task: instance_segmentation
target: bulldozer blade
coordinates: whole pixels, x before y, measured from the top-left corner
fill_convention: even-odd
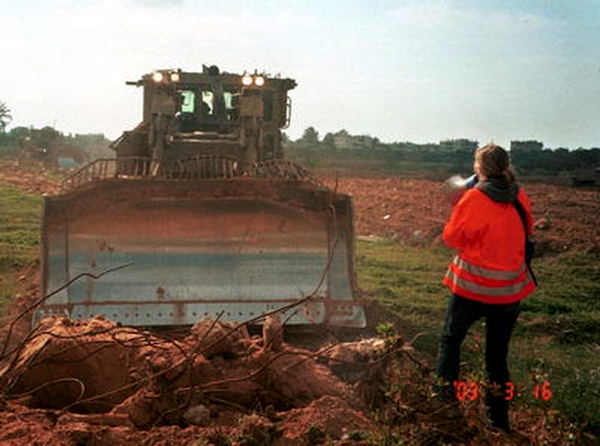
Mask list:
[[[35,313],[34,322],[48,315],[65,315],[76,320],[101,315],[116,322],[131,326],[190,325],[200,319],[209,318],[233,321],[245,321],[301,301],[299,305],[286,311],[281,319],[289,324],[327,324],[336,326],[365,327],[366,321],[363,307],[356,297],[354,259],[353,207],[350,197],[305,182],[243,178],[234,180],[188,181],[164,180],[115,179],[93,182],[69,192],[44,198],[42,252],[42,292],[46,295],[74,281],[46,301]],[[94,279],[98,275],[121,265],[130,265]]]

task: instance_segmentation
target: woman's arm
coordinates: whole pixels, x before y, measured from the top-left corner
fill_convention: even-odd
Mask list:
[[[473,245],[481,233],[481,229],[477,212],[477,194],[481,192],[474,190],[468,190],[454,208],[449,220],[446,224],[443,233],[444,242],[450,247],[459,250],[463,250],[468,248]]]

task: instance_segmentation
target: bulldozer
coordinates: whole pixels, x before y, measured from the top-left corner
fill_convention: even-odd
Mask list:
[[[291,100],[288,92],[296,87],[295,80],[256,72],[224,73],[215,66],[203,66],[202,71],[156,70],[126,84],[143,88],[143,122],[126,132],[111,144],[116,157],[95,160],[65,179],[58,194],[45,197],[42,212],[41,292],[48,297],[35,313],[34,323],[51,314],[82,319],[101,315],[122,325],[148,327],[186,326],[207,318],[238,322],[252,320],[281,309],[284,324],[359,328],[366,326],[365,308],[357,297],[352,197],[324,186],[307,171],[284,158],[281,132],[290,124]]]

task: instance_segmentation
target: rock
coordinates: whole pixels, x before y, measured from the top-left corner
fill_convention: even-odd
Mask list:
[[[210,420],[211,416],[211,412],[209,408],[201,404],[188,408],[183,414],[183,418],[188,422],[195,425],[199,426],[203,426],[207,424]]]
[[[350,342],[338,344],[323,355],[323,356],[335,361],[340,361],[346,363],[367,362],[375,358],[386,350],[386,340],[379,338],[369,338],[356,342]]]
[[[411,245],[420,246],[425,246],[428,242],[428,238],[425,233],[421,230],[414,230],[412,234],[410,240]]]
[[[263,325],[263,340],[265,349],[277,352],[283,350],[283,329],[280,315],[278,313],[267,316]]]
[[[85,445],[92,444],[94,439],[94,435],[89,426],[85,423],[77,422],[66,425],[64,425],[58,428],[59,433],[66,437],[76,445]]]
[[[115,426],[131,426],[131,424],[127,414],[119,413],[82,414],[79,414],[66,412],[57,419],[56,426],[68,426],[76,424],[81,425]]]
[[[534,223],[534,228],[540,230],[545,230],[550,228],[550,223],[548,219],[544,217],[539,219]]]
[[[267,419],[256,414],[251,414],[243,417],[240,421],[239,427],[241,444],[260,445],[268,445],[273,443],[277,438],[281,436],[281,430]]]
[[[357,240],[368,242],[379,242],[385,240],[385,238],[383,237],[372,234],[370,234],[365,236],[359,235],[357,236]]]

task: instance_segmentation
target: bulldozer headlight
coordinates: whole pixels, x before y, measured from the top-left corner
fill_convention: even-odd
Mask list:
[[[179,73],[171,73],[170,78],[172,82],[179,82],[180,78],[180,77]]]
[[[160,72],[155,72],[154,74],[153,72],[152,78],[154,82],[159,83],[163,81],[164,77],[162,73]]]
[[[254,82],[256,86],[263,86],[265,83],[265,78],[262,76],[257,76],[254,78]]]
[[[242,84],[246,86],[248,86],[252,84],[253,83],[253,79],[251,75],[245,74],[242,78]]]

